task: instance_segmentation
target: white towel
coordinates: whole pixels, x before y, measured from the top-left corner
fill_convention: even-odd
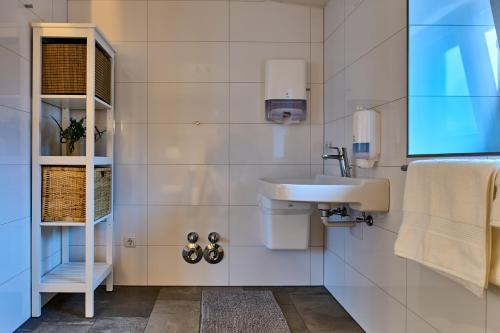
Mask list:
[[[489,282],[494,284],[500,287],[500,192],[500,176],[498,173],[495,180],[495,190],[496,194],[492,204],[491,211],[491,218],[490,222],[491,228],[491,260],[490,267]]]
[[[494,180],[498,169],[498,162],[490,160],[427,160],[414,162],[409,165],[404,196],[403,221],[395,245],[396,255],[413,260],[431,268],[459,282],[477,295],[482,296],[487,285],[489,272],[491,235],[489,226],[490,208],[493,197]]]

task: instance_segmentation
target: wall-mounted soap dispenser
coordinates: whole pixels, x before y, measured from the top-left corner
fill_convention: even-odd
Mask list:
[[[353,115],[353,157],[357,166],[361,168],[372,168],[380,156],[381,146],[381,123],[380,114],[374,110],[366,110],[359,106]]]
[[[306,83],[307,85],[307,72],[306,61],[302,59],[275,59],[271,60],[267,60],[265,64],[265,98],[266,120],[284,124],[297,123],[306,119],[307,99]]]

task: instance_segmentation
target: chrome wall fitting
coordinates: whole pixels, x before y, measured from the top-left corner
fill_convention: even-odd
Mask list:
[[[183,258],[187,263],[194,264],[198,263],[202,259],[203,255],[203,250],[200,245],[196,243],[198,241],[199,237],[197,233],[195,232],[191,232],[187,235],[187,239],[189,243],[183,248],[182,253]]]
[[[187,239],[189,243],[196,243],[198,241],[199,237],[199,235],[195,232],[190,232],[189,234],[188,232]]]
[[[214,244],[218,243],[220,239],[220,235],[216,232],[211,232],[210,234],[209,232],[208,238],[209,242]]]
[[[216,264],[222,261],[224,256],[224,252],[223,248],[219,245],[217,243],[220,239],[220,235],[216,232],[212,232],[208,235],[208,239],[210,243],[210,244],[206,246],[203,252],[203,256],[206,261],[211,264]]]
[[[320,209],[320,218],[322,223],[327,227],[353,227],[357,224],[361,223],[365,223],[369,226],[373,226],[374,223],[372,215],[368,215],[364,212],[362,212],[361,217],[357,217],[350,220],[345,220],[333,221],[329,218],[334,215],[338,215],[344,217],[351,216],[350,212],[345,208],[338,208],[334,209]]]

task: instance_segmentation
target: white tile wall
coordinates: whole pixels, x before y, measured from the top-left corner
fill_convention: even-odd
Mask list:
[[[181,1],[153,1],[148,3],[148,29],[149,41],[223,41],[227,41],[229,37],[229,8],[225,2],[219,1],[205,1],[201,2]]]
[[[147,88],[148,92],[148,112],[149,122],[154,123],[193,123],[197,122],[206,123],[228,123],[229,117],[229,91],[227,83],[150,83]],[[231,90],[231,98],[233,94]]]
[[[324,285],[367,332],[428,333],[493,332],[500,331],[500,319],[496,314],[500,309],[500,288],[490,287],[485,298],[478,298],[455,283],[417,264],[394,256],[393,245],[402,219],[402,201],[406,174],[400,171],[400,165],[407,163],[406,152],[406,105],[407,101],[406,54],[406,0],[363,1],[359,0],[330,0],[325,9],[325,92],[325,142],[348,147],[352,146],[352,114],[357,105],[377,109],[382,115],[382,151],[380,160],[373,170],[354,169],[358,176],[389,178],[391,187],[390,210],[388,214],[375,214],[375,227],[362,226],[351,230],[327,229],[325,237],[326,241],[324,255]],[[334,163],[325,163],[325,173],[337,174],[338,165]],[[342,54],[339,50],[344,50],[345,62],[336,73]]]
[[[34,1],[2,0],[0,4],[0,268],[0,328],[1,332],[12,332],[31,316],[31,272],[30,268],[31,234],[31,182],[31,104],[31,31],[30,22],[49,21],[66,22],[66,0],[40,0]],[[44,238],[42,270],[48,271],[58,264],[60,259],[60,239],[58,230],[44,230],[42,237]],[[33,4],[33,8],[24,8],[25,3]],[[43,105],[49,113],[51,107]]]
[[[116,143],[116,223],[115,240],[118,284],[157,285],[197,285],[322,284],[323,229],[320,223],[311,224],[311,250],[274,252],[266,249],[261,243],[256,184],[258,178],[266,176],[288,176],[305,177],[322,171],[323,100],[323,9],[265,1],[251,2],[216,0],[168,1],[69,0],[68,4],[69,20],[75,22],[95,22],[102,28],[117,50],[116,89],[117,138]],[[269,58],[302,58],[308,61],[310,88],[308,121],[296,126],[273,125],[265,121],[263,100],[264,60]],[[210,230],[221,234],[227,257],[218,265],[199,264],[190,266],[181,259],[180,252],[189,231],[198,231],[203,247]],[[124,237],[136,237],[137,248],[123,248]],[[79,257],[78,237],[73,237],[73,256]]]

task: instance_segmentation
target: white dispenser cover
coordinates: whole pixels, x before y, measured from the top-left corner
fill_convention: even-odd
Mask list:
[[[359,110],[354,112],[353,117],[353,156],[356,161],[356,165],[361,168],[372,168],[380,156],[381,146],[381,125],[380,114],[374,110]]]
[[[265,93],[266,115],[266,120],[282,123],[297,123],[306,119],[307,97],[306,85],[307,83],[307,70],[306,61],[302,59],[274,59],[272,60],[267,60],[265,64]]]

